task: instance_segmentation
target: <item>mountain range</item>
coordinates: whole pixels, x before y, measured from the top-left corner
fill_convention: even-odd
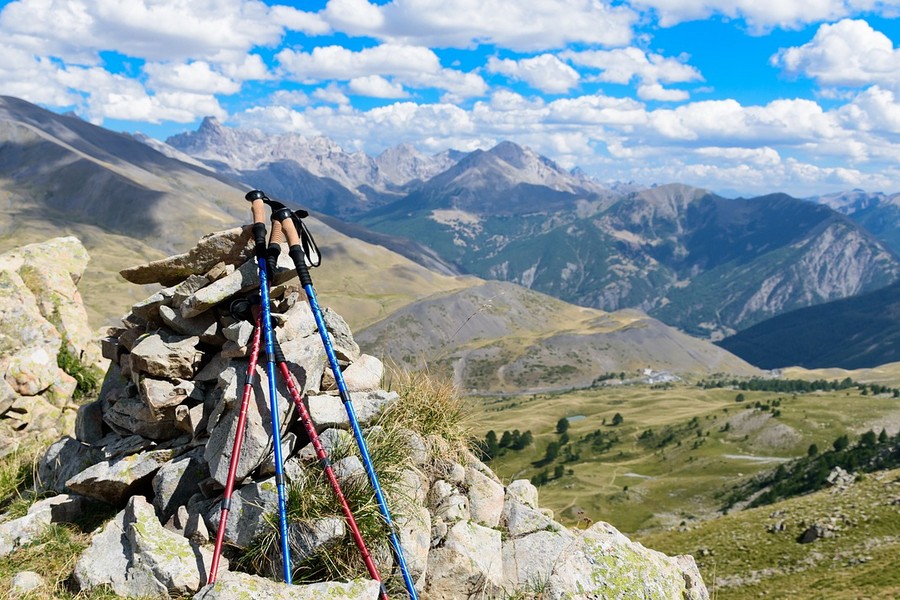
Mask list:
[[[637,311],[610,314],[572,305],[511,283],[487,282],[472,276],[454,275],[434,251],[398,237],[393,240],[421,258],[418,263],[379,245],[340,232],[336,226],[385,243],[392,236],[363,230],[358,224],[343,225],[336,216],[311,216],[307,222],[322,251],[323,267],[312,271],[321,302],[345,316],[369,352],[393,356],[402,352],[439,359],[464,387],[482,390],[584,385],[608,370],[650,368],[707,373],[725,369],[754,374],[758,370],[707,341],[692,338]],[[250,214],[243,198],[248,186],[171,147],[96,127],[73,116],[56,114],[14,98],[0,97],[0,208],[3,212],[0,251],[58,235],[76,235],[93,257],[80,286],[94,326],[114,323],[134,302],[150,295],[156,288],[126,285],[118,273],[121,269],[191,248],[202,235],[246,223]],[[435,312],[450,316],[441,326],[430,317],[407,328],[397,326]],[[467,310],[477,312],[491,297],[497,310],[471,318]],[[523,344],[530,339],[529,351],[505,354],[496,350]],[[550,168],[536,177],[557,177]],[[446,337],[455,338],[456,347],[447,346]],[[430,255],[432,269],[421,266]],[[395,164],[395,172],[407,172]]]
[[[506,281],[596,311],[600,321],[624,308],[648,312],[654,329],[667,324],[695,336],[717,339],[799,308],[873,292],[898,280],[900,265],[892,240],[899,197],[858,191],[805,200],[778,194],[749,199],[726,199],[701,189],[675,184],[655,186],[603,185],[577,170],[570,171],[528,149],[506,141],[489,150],[425,155],[408,146],[389,149],[373,159],[361,152],[346,153],[328,139],[235,130],[207,118],[198,131],[177,136],[171,144],[109,131],[71,116],[55,114],[14,98],[0,98],[0,245],[4,248],[60,234],[77,234],[95,260],[82,283],[94,323],[108,322],[148,290],[115,291],[118,269],[188,248],[203,234],[247,221],[243,192],[266,176],[280,182],[287,195],[269,194],[313,209],[322,196],[302,191],[303,182],[277,173],[302,172],[312,189],[332,189],[335,195],[317,207],[312,228],[320,234],[328,268],[316,272],[317,284],[358,330],[389,319],[361,337],[378,341],[395,360],[432,352],[428,345],[411,347],[403,337],[386,338],[398,321],[424,317],[426,302],[463,306],[486,280]],[[441,349],[461,360],[497,352],[469,341]],[[532,325],[538,345],[551,345],[554,334],[570,331],[562,318],[556,331]],[[585,334],[572,343],[595,356],[596,331],[585,324]],[[572,378],[583,384],[602,363],[591,363]],[[733,347],[756,366],[774,364],[737,346]],[[518,359],[515,352],[504,354],[511,365]],[[644,359],[640,356],[620,364],[637,365]],[[447,330],[432,322],[433,330],[447,336]],[[512,377],[524,386],[536,382]],[[531,299],[526,305],[548,304]]]
[[[636,307],[693,335],[717,339],[784,312],[876,290],[900,278],[900,258],[891,243],[892,229],[886,224],[873,233],[859,211],[836,210],[839,204],[824,197],[817,202],[776,194],[755,198],[724,199],[706,190],[675,184],[643,188],[604,185],[508,141],[486,150],[425,156],[405,147],[370,158],[358,153],[348,154],[320,139],[291,134],[267,137],[258,132],[229,129],[208,118],[197,131],[170,138],[167,143],[215,167],[226,162],[246,168],[241,172],[225,169],[234,176],[274,185],[284,199],[351,220],[370,230],[391,236],[384,244],[416,261],[423,246],[431,249],[451,271],[515,283],[579,305],[609,311]],[[398,237],[419,243],[415,252],[396,244]],[[393,169],[384,167],[389,153]],[[345,184],[343,197],[334,189]]]

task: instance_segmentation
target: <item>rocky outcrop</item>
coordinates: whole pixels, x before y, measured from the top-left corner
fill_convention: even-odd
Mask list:
[[[228,559],[220,566],[218,582],[205,586],[234,442],[254,326],[230,311],[233,301],[254,293],[252,275],[242,252],[222,250],[221,261],[192,262],[192,251],[148,268],[130,270],[171,284],[135,306],[101,344],[110,365],[98,399],[79,410],[74,435],[61,438],[47,450],[38,468],[43,489],[114,505],[119,511],[76,562],[74,580],[84,590],[106,585],[122,597],[194,596],[203,599],[255,597],[292,598],[378,598],[379,585],[369,579],[287,586],[265,578],[228,571]],[[703,599],[708,597],[690,556],[671,558],[634,543],[605,523],[584,531],[569,529],[539,510],[537,491],[527,480],[504,485],[489,468],[467,451],[454,459],[430,454],[431,442],[410,429],[396,431],[406,454],[400,474],[385,487],[410,571],[424,598],[502,597],[540,586],[551,598],[626,597]],[[255,375],[227,525],[225,558],[235,558],[266,535],[272,536],[276,502],[270,406],[279,411],[285,480],[299,492],[322,469],[288,391],[279,377],[274,404],[267,402],[268,386],[263,360]],[[361,461],[354,453],[349,421],[328,375],[321,341],[303,294],[289,279],[291,267],[280,263],[271,294],[274,330],[327,453],[335,457],[334,471],[345,490],[369,486]],[[362,355],[340,315],[326,309],[325,319],[350,390],[354,409],[367,439],[379,439],[389,424],[376,421],[399,400],[398,394],[378,388],[384,366],[374,357]],[[341,512],[292,520],[289,527],[293,567],[303,574],[308,559],[352,543]],[[383,575],[393,573],[386,540],[366,540]],[[246,240],[234,231],[217,235],[243,245]],[[219,283],[237,273],[243,273],[239,286]],[[259,555],[267,570],[280,557]],[[176,271],[184,281],[168,279]]]
[[[78,382],[58,366],[60,351],[85,366],[102,365],[99,348],[89,327],[87,316],[77,287],[90,258],[79,240],[73,237],[63,237],[25,246],[0,255],[0,425],[3,431],[0,441],[0,454],[15,447],[19,439],[39,437],[54,439],[72,430],[76,407],[71,401]]]

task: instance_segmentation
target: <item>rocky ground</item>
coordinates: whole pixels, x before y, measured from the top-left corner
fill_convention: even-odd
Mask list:
[[[90,545],[75,562],[71,583],[82,591],[108,586],[121,597],[272,598],[377,598],[380,586],[363,575],[347,580],[304,581],[289,587],[251,566],[276,562],[276,556],[256,562],[245,560],[273,530],[266,516],[276,504],[271,425],[265,369],[259,365],[237,469],[237,484],[225,533],[226,554],[215,585],[206,584],[236,430],[254,326],[231,313],[232,301],[250,296],[259,285],[246,228],[208,235],[190,252],[122,272],[129,282],[167,286],[135,306],[102,341],[102,355],[110,362],[98,397],[72,410],[73,382],[55,364],[64,339],[84,362],[101,362],[78,310],[77,273],[88,258],[75,238],[62,238],[0,256],[0,415],[13,430],[48,432],[55,440],[43,454],[37,472],[38,498],[25,516],[0,521],[0,556],[18,551],[52,523],[72,521],[92,505],[114,506],[116,516],[96,531]],[[434,434],[388,420],[392,408],[408,400],[384,388],[384,367],[378,359],[361,353],[342,317],[326,309],[324,317],[366,438],[374,443],[392,433],[402,440],[385,479],[401,545],[415,583],[424,599],[487,597],[708,599],[708,594],[691,556],[670,557],[632,542],[607,523],[596,523],[586,530],[566,528],[539,506],[537,489],[524,479],[505,483],[468,451],[450,453]],[[273,277],[272,302],[276,335],[326,450],[342,456],[334,465],[341,484],[350,488],[366,477],[358,456],[347,451],[350,426],[325,360],[321,340],[302,290],[291,284],[292,266],[282,259]],[[300,580],[314,571],[309,565],[325,552],[351,543],[344,521],[338,515],[308,512],[290,525],[293,567]],[[297,494],[321,469],[287,388],[279,381],[277,406],[288,487]],[[369,540],[380,572],[390,579],[394,564],[383,540]],[[27,588],[31,574],[21,573],[7,589]],[[395,573],[388,586],[403,594]]]

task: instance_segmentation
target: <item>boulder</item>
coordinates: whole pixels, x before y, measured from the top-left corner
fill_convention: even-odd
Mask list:
[[[105,585],[109,585],[117,595],[125,597],[170,597],[170,594],[183,595],[197,592],[208,577],[208,568],[212,557],[211,552],[192,543],[184,537],[166,529],[161,525],[152,506],[141,496],[132,496],[126,507],[95,537],[76,563],[73,577],[82,591]],[[219,567],[225,571],[227,565]]]
[[[688,590],[682,563],[659,552],[647,549],[640,544],[631,541],[608,523],[598,522],[585,531],[560,554],[547,581],[543,592],[545,597],[554,600],[572,597],[577,594],[587,597],[612,598],[642,598],[648,600],[669,600],[673,598],[684,598],[692,600],[707,600],[709,596],[704,587],[691,586]]]
[[[153,450],[137,454],[133,454],[112,460],[106,460],[84,470],[68,480],[65,485],[74,492],[114,505],[122,505],[142,486],[149,483],[160,467],[172,458],[172,450]]]
[[[442,546],[431,550],[429,554],[425,590],[428,598],[435,600],[448,600],[482,595],[486,597],[493,597],[503,581],[503,567],[501,537],[500,531],[488,528],[469,521],[460,521],[451,527]]]

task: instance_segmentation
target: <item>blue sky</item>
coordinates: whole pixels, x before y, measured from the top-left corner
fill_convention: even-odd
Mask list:
[[[784,191],[801,197],[853,188],[900,192],[900,0],[452,0],[325,0],[292,4],[251,0],[20,0],[0,3],[0,94],[16,96],[58,112],[70,112],[115,131],[141,132],[160,139],[196,128],[203,116],[214,116],[227,126],[332,138],[346,150],[373,153],[407,142],[427,153],[485,148],[507,139],[526,145],[568,167],[578,166],[602,181],[683,182],[733,196]]]

